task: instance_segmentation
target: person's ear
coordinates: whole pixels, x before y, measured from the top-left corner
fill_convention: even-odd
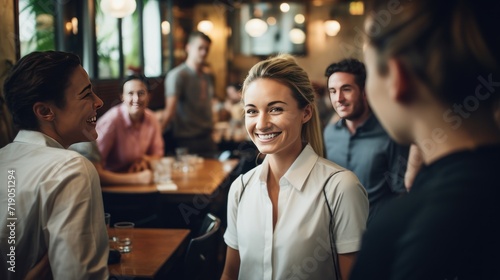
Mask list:
[[[389,96],[395,101],[404,105],[410,103],[414,98],[413,93],[410,89],[410,78],[408,74],[407,70],[402,62],[392,57],[388,62],[388,70]]]
[[[303,111],[303,115],[302,122],[303,124],[307,122],[312,118],[312,114],[313,110],[312,111],[312,106],[311,104],[307,104]]]
[[[37,119],[50,122],[54,120],[55,118],[55,114],[50,104],[43,102],[36,102],[33,106],[33,110],[35,115]]]

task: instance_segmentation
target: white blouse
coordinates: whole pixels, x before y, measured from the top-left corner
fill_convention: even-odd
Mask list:
[[[107,234],[104,219],[104,212],[99,177],[92,163],[76,152],[66,150],[55,140],[39,132],[21,130],[13,142],[0,150],[0,181],[4,185],[0,190],[0,252],[3,260],[9,254],[11,245],[15,247],[15,274],[8,270],[11,265],[4,261],[0,263],[0,279],[23,279],[25,275],[47,251],[54,279],[108,279],[107,261],[109,251]],[[13,170],[15,182],[10,183],[11,189],[15,189],[15,196],[10,195],[16,203],[8,210],[8,172]],[[15,238],[9,239],[12,233],[7,225],[15,223]]]
[[[330,207],[334,213],[333,219],[334,227],[332,232],[337,254],[344,254],[358,251],[368,215],[368,201],[366,191],[354,174],[338,165],[318,156],[308,144],[279,182],[280,188],[278,203],[278,218],[273,232],[272,204],[268,194],[266,182],[269,166],[267,160],[243,176],[243,181],[246,187],[242,194],[242,185],[240,176],[232,183],[228,198],[228,225],[224,237],[226,244],[239,252],[241,262],[239,274],[239,279],[335,279],[335,270],[333,262],[329,231],[330,213],[323,191],[324,184]]]

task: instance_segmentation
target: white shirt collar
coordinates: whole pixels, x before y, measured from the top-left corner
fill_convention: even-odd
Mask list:
[[[288,184],[300,191],[302,191],[304,184],[315,164],[319,156],[315,152],[311,146],[307,144],[291,166],[280,180],[280,185],[284,184]],[[266,180],[268,175],[269,163],[266,157],[262,164],[262,170],[259,179],[262,182],[266,182]]]
[[[48,136],[47,135],[37,131],[27,130],[20,130],[14,140],[14,142],[17,142],[26,143],[44,146],[65,149],[62,145],[52,138]]]

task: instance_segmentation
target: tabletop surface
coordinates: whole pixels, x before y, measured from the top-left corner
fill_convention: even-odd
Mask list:
[[[120,263],[109,265],[110,275],[121,276],[151,278],[155,278],[162,267],[168,263],[171,265],[176,259],[181,256],[187,246],[187,237],[191,231],[187,229],[149,229],[135,228],[133,229],[127,229],[132,235],[132,252],[128,253],[123,253],[121,257]]]
[[[174,194],[193,195],[200,194],[211,195],[222,183],[238,164],[239,160],[237,159],[232,159],[224,161],[220,161],[215,159],[204,159],[203,161],[195,166],[192,171],[185,173],[181,171],[172,171],[172,180],[177,186],[177,190],[163,190],[159,191],[156,184],[142,185],[124,185],[102,186],[102,191],[106,193],[149,193],[158,192],[168,194]]]

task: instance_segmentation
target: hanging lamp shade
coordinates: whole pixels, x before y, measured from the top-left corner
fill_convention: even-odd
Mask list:
[[[135,10],[136,8],[136,1],[134,0],[101,0],[100,5],[102,11],[107,15],[109,15],[116,18],[122,18],[132,14]]]

